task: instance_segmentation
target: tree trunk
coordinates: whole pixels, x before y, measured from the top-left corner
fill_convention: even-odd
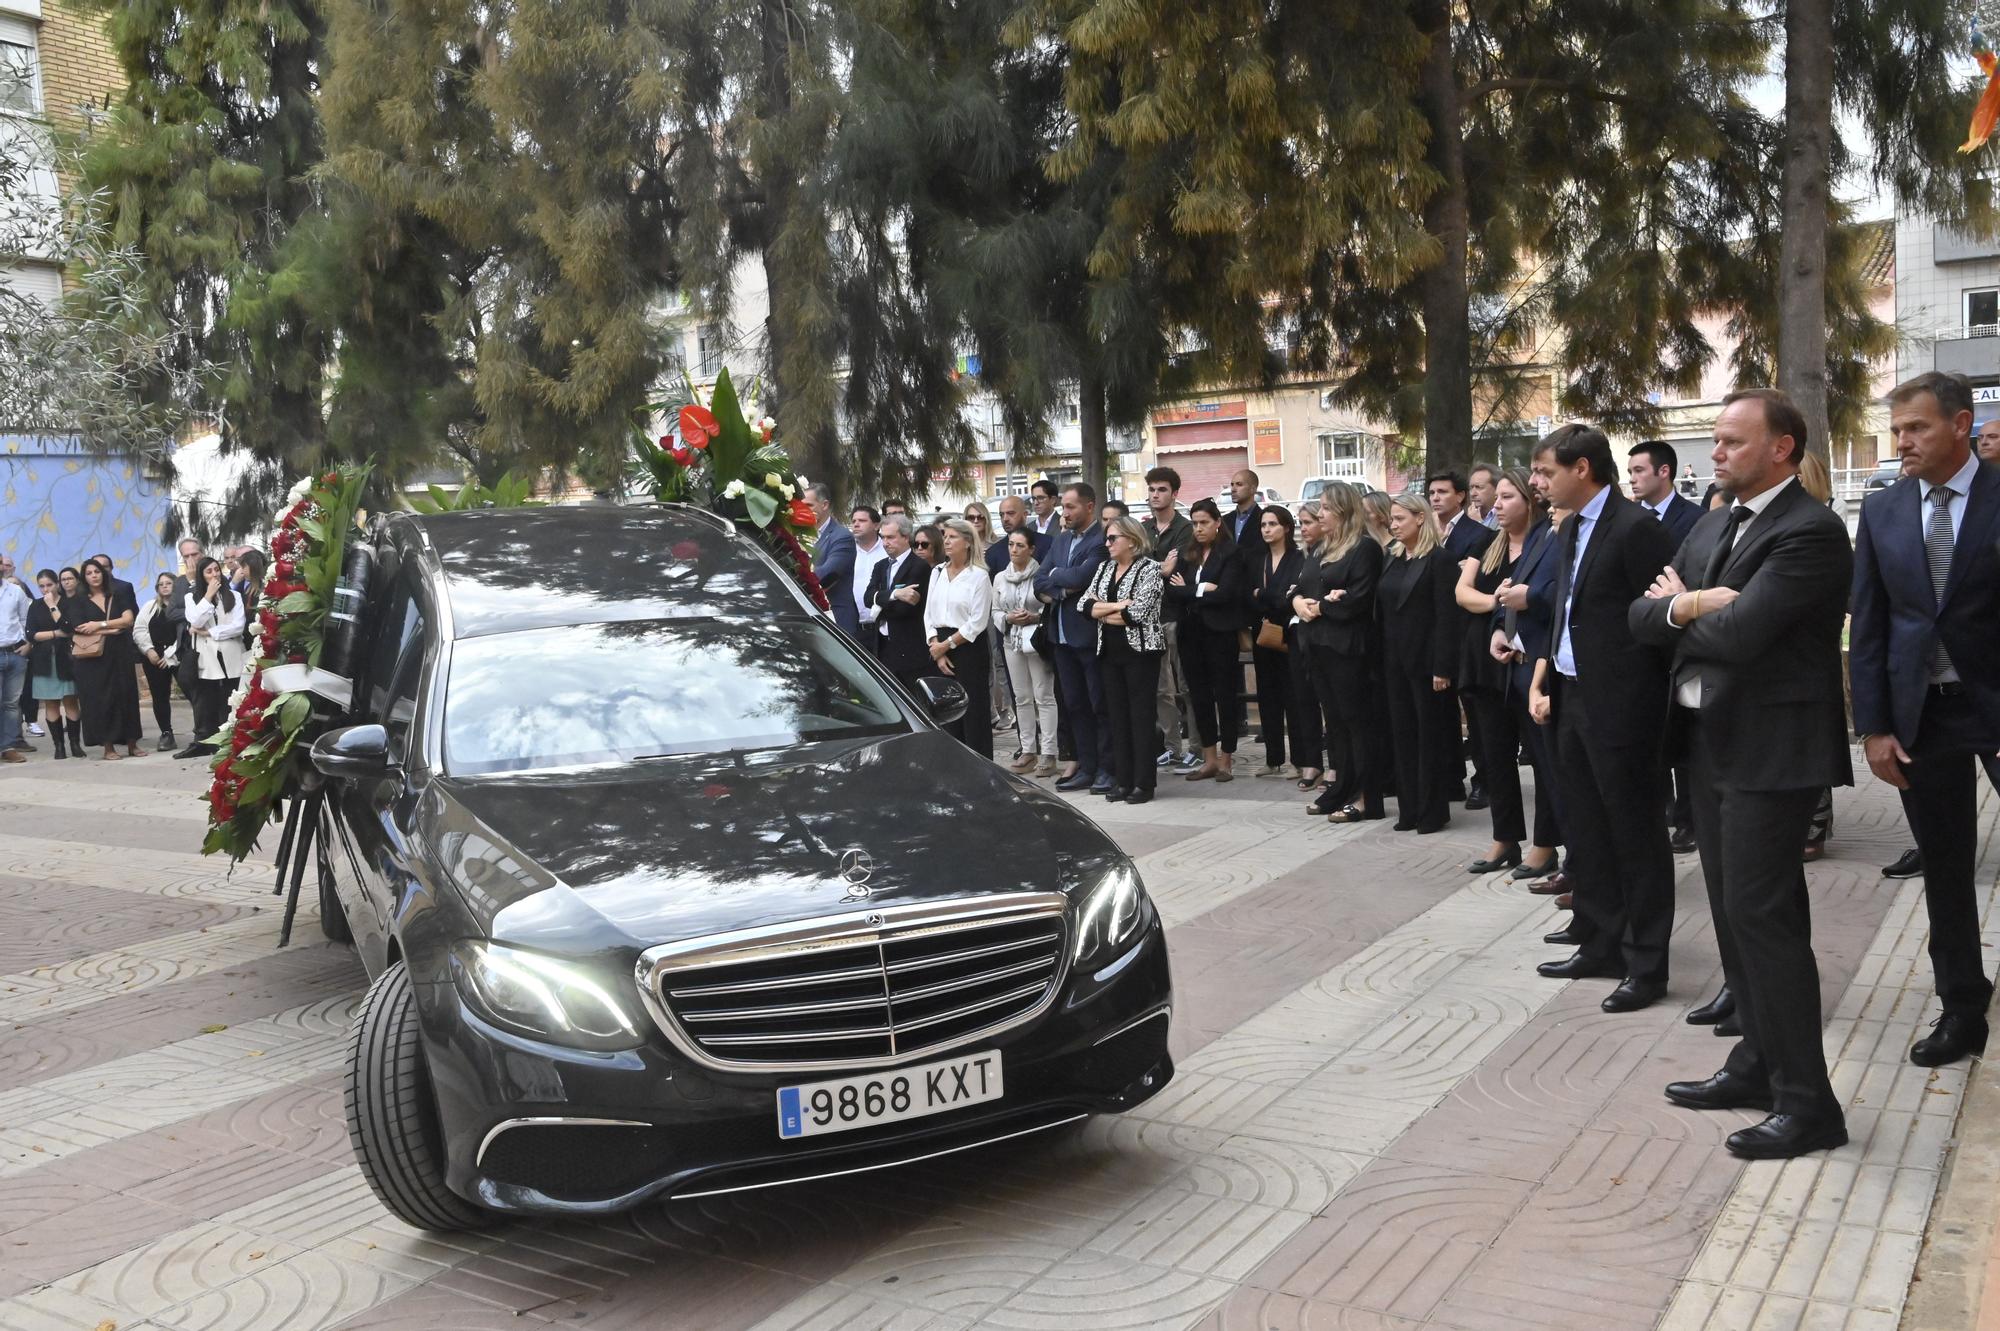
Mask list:
[[[1102,377],[1092,367],[1085,367],[1079,378],[1079,421],[1081,441],[1080,471],[1082,480],[1091,485],[1102,500],[1106,496],[1105,485],[1107,462],[1106,409]]]
[[[780,423],[786,419],[786,395],[801,388],[789,378],[805,362],[802,332],[783,313],[787,300],[796,297],[811,278],[796,270],[782,242],[784,229],[798,207],[800,171],[791,147],[779,147],[759,153],[759,180],[763,193],[763,230],[760,257],[767,285],[766,355],[764,395],[766,408]],[[779,132],[766,134],[767,143],[790,143],[783,132],[793,106],[791,34],[787,25],[791,20],[785,0],[761,0],[760,15],[762,81],[759,120]],[[837,431],[825,423],[790,441],[792,454],[810,480],[832,486],[837,512],[847,490]]]
[[[1425,0],[1418,10],[1418,21],[1431,40],[1420,77],[1420,96],[1431,133],[1425,157],[1442,182],[1425,206],[1424,223],[1442,250],[1438,262],[1420,277],[1425,331],[1425,433],[1428,468],[1464,471],[1472,461],[1472,374],[1469,325],[1468,256],[1469,211],[1463,158],[1461,93],[1457,82],[1449,0]]]
[[[1785,118],[1781,232],[1777,381],[1805,414],[1810,449],[1830,457],[1826,364],[1826,243],[1829,219],[1829,186],[1834,54],[1830,0],[1790,0],[1786,7]]]

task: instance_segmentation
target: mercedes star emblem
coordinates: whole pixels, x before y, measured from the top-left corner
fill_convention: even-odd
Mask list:
[[[870,894],[868,884],[873,872],[873,859],[867,852],[859,848],[849,848],[842,853],[839,864],[839,875],[848,886],[850,897],[865,898]]]

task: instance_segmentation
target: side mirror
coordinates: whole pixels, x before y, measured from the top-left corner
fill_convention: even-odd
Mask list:
[[[961,681],[944,676],[923,676],[916,681],[920,698],[934,722],[939,725],[948,725],[962,718],[969,705],[969,694]]]
[[[365,724],[336,729],[323,735],[313,744],[310,755],[314,768],[325,776],[341,778],[380,778],[392,772],[396,768],[389,755],[388,740],[385,728],[378,724]]]

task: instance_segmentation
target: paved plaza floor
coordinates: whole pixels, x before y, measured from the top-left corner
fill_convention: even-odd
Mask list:
[[[349,950],[323,942],[308,902],[294,946],[279,951],[269,863],[228,867],[198,854],[205,772],[160,754],[121,763],[49,761],[47,744],[30,765],[0,768],[0,1327],[7,1331],[604,1328],[1104,1331],[1123,1327],[1291,1331],[1794,1328],[1889,1331],[1899,1325],[1961,1109],[1967,1070],[1914,1068],[1905,1050],[1933,1015],[1920,884],[1879,877],[1909,842],[1897,804],[1876,782],[1841,793],[1829,858],[1810,868],[1835,1087],[1847,1103],[1851,1146],[1794,1162],[1742,1165],[1722,1145],[1752,1114],[1684,1112],[1661,1099],[1662,1083],[1718,1068],[1725,1044],[1681,1017],[1719,984],[1716,951],[1692,856],[1682,857],[1670,1000],[1636,1015],[1604,1015],[1605,981],[1554,983],[1533,974],[1561,917],[1504,875],[1471,877],[1462,866],[1488,843],[1483,813],[1430,837],[1309,820],[1288,782],[1181,783],[1139,809],[1084,802],[1140,863],[1170,928],[1178,1077],[1135,1114],[897,1172],[652,1209],[605,1221],[510,1223],[480,1236],[428,1237],[389,1219],[358,1178],[343,1128],[339,1086],[345,1035],[365,979]],[[1982,883],[2000,867],[1989,791]]]

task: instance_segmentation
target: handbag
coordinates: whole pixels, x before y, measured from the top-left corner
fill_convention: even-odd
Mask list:
[[[1255,637],[1255,646],[1269,651],[1284,652],[1288,650],[1283,626],[1265,620],[1261,624]]]
[[[103,655],[106,635],[94,634],[72,637],[70,653],[72,659],[96,659]]]

